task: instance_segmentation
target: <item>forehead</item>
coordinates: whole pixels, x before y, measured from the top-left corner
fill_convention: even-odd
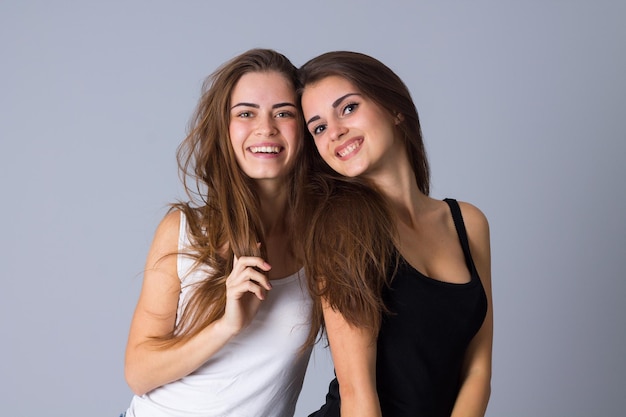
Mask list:
[[[233,89],[231,93],[231,101],[234,102],[241,100],[249,101],[253,99],[260,100],[275,100],[279,98],[283,100],[288,99],[293,102],[295,95],[295,90],[291,82],[281,73],[273,71],[267,72],[249,72],[240,77]]]
[[[309,108],[322,106],[327,107],[332,107],[334,103],[337,99],[350,93],[361,94],[360,90],[349,80],[340,76],[332,75],[310,84],[306,85],[303,90],[302,97],[302,104],[304,109]]]
[[[351,90],[358,91],[355,85],[349,80],[341,76],[337,75],[331,75],[312,83],[305,86],[303,90],[303,95],[308,93],[324,91],[341,89],[342,90]],[[342,94],[338,90],[337,95]]]

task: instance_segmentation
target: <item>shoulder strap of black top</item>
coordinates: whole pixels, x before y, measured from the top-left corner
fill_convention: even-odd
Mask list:
[[[454,199],[446,198],[444,200],[450,208],[451,212],[459,239],[465,256],[466,263],[470,271],[473,273],[476,271],[471,254],[469,246],[469,242],[461,211],[458,202]]]

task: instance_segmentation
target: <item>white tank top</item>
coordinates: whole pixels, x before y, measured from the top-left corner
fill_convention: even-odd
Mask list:
[[[300,271],[283,279],[272,280],[272,289],[267,295],[251,324],[193,373],[181,379],[157,388],[141,396],[134,396],[125,417],[261,417],[292,417],[302,385],[311,349],[300,352],[301,347],[307,338],[310,326],[311,300],[307,291],[304,273]],[[178,273],[181,278],[181,292],[178,309],[179,317],[189,293],[190,285],[203,279],[207,275],[200,269],[192,269],[192,261],[189,257],[178,255]],[[189,246],[185,216],[181,214],[179,241],[179,251],[184,253]]]

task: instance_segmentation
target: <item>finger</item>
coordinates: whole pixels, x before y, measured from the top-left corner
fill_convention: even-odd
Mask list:
[[[235,266],[227,278],[226,283],[230,285],[237,285],[237,284],[251,279],[260,283],[267,289],[271,289],[271,285],[265,273],[265,272],[257,268],[257,263],[251,262],[251,266],[245,266],[246,262],[242,257],[241,259],[241,263]]]
[[[264,300],[267,290],[261,286],[256,281],[248,279],[236,285],[231,285],[227,291],[227,298],[234,299],[234,300],[241,299],[244,295],[248,293],[252,293],[261,300]]]
[[[234,258],[233,271],[237,267],[243,269],[246,267],[255,267],[267,272],[271,269],[271,265],[270,265],[263,259],[259,257],[241,256],[243,257],[237,258],[235,255]]]
[[[266,296],[266,290],[253,281],[252,280],[247,282],[247,291],[253,293],[260,300],[264,300]]]
[[[247,267],[241,271],[232,271],[230,275],[227,277],[226,282],[227,289],[237,292],[241,292],[243,290],[239,286],[248,282],[248,281],[252,281],[258,285],[262,286],[266,290],[272,290],[272,285],[268,277],[264,273],[259,271],[253,267]]]
[[[261,286],[267,290],[271,290],[272,286],[268,277],[264,274],[252,268],[246,268],[245,275],[249,280],[254,282]]]

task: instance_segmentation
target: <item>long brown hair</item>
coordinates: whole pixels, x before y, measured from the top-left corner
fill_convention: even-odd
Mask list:
[[[302,198],[307,200],[298,211],[307,217],[307,228],[302,230],[303,240],[302,248],[310,290],[314,294],[325,299],[332,308],[340,312],[351,325],[372,329],[374,333],[378,331],[383,314],[387,312],[382,297],[382,290],[390,281],[399,258],[395,246],[397,235],[389,204],[375,186],[364,179],[343,177],[335,172],[322,160],[311,136],[307,133],[305,144],[305,154],[312,173]],[[418,114],[408,89],[401,79],[388,67],[374,58],[360,53],[345,51],[337,51],[323,54],[305,63],[299,70],[300,96],[306,87],[330,76],[339,76],[349,81],[365,96],[402,121],[397,127],[406,149],[419,189],[428,196],[430,188],[429,167],[423,142]],[[312,333],[324,326],[320,301],[316,300]]]
[[[177,158],[182,181],[190,201],[174,203],[172,208],[180,210],[186,215],[191,246],[188,255],[194,259],[196,266],[208,266],[208,276],[192,289],[192,293],[173,332],[160,339],[167,346],[189,338],[223,315],[226,303],[226,293],[225,282],[233,267],[233,256],[266,256],[263,225],[261,221],[258,195],[255,189],[255,183],[238,167],[229,136],[230,108],[231,93],[242,76],[252,72],[276,72],[282,75],[292,84],[294,91],[299,87],[296,67],[283,55],[271,49],[252,49],[226,62],[205,80],[199,102],[189,125],[188,134],[177,150]],[[293,230],[293,208],[298,184],[302,181],[307,165],[296,162],[294,174],[288,177],[288,220],[289,230]],[[304,126],[299,117],[300,129],[304,136]]]
[[[311,330],[307,341],[312,344],[321,334],[319,330],[324,328],[321,299],[324,298],[333,309],[339,311],[351,325],[369,329],[374,333],[378,330],[385,307],[381,297],[383,288],[387,285],[395,267],[397,258],[395,247],[395,228],[387,201],[372,185],[358,178],[341,178],[318,170],[303,188],[297,212],[303,218],[299,223],[298,242],[302,252],[309,290],[313,296],[313,310]]]

